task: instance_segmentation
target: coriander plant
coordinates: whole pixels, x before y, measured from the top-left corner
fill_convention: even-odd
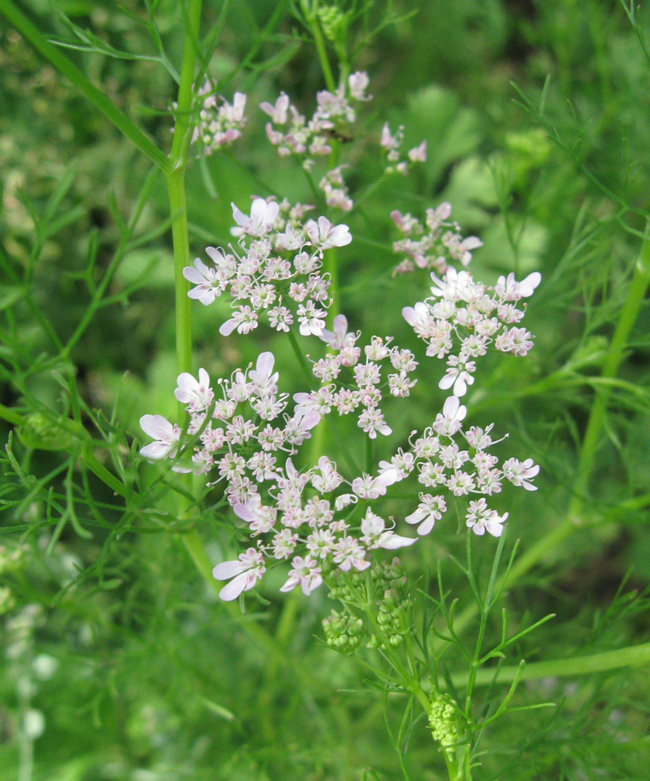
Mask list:
[[[427,11],[423,4],[352,0],[249,3],[150,0],[94,9],[0,0],[15,63],[46,69],[40,83],[68,84],[61,100],[70,117],[85,100],[72,140],[94,110],[106,189],[91,193],[89,161],[66,164],[45,197],[7,182],[0,254],[3,275],[1,353],[4,423],[0,609],[7,617],[4,631],[6,752],[0,754],[0,779],[353,778],[455,779],[624,777],[587,741],[589,722],[605,711],[602,746],[635,745],[628,769],[648,751],[639,723],[648,711],[613,694],[608,676],[649,662],[650,648],[639,628],[647,616],[647,592],[628,592],[621,576],[608,604],[575,616],[544,568],[575,557],[578,529],[607,542],[606,528],[650,504],[647,493],[616,499],[613,480],[601,505],[592,489],[606,436],[624,464],[632,462],[608,411],[644,418],[649,402],[644,383],[619,378],[650,281],[649,204],[637,205],[629,184],[610,186],[568,135],[546,80],[538,94],[516,84],[517,112],[534,125],[510,142],[510,155],[479,161],[476,121],[445,92],[429,86],[397,101],[376,58]],[[546,252],[528,222],[542,187],[558,212],[577,175],[606,201],[589,215],[576,204],[566,230]],[[622,18],[647,57],[643,27],[633,6],[621,3]],[[138,105],[125,105],[117,85],[137,78]],[[585,323],[579,339],[571,334],[578,309]],[[564,337],[551,311],[567,312]],[[545,165],[557,153],[554,183]]]

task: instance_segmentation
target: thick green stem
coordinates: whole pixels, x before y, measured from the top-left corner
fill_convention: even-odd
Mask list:
[[[56,69],[69,79],[84,96],[98,109],[157,166],[166,173],[170,167],[170,162],[161,150],[118,108],[86,77],[84,73],[55,46],[51,43],[29,19],[11,0],[0,0],[0,11],[24,38],[30,42]]]
[[[510,570],[505,585],[510,587],[563,542],[577,528],[584,525],[583,513],[586,494],[611,394],[611,387],[605,384],[596,388],[596,398],[590,414],[580,452],[578,467],[571,500],[565,518],[518,559]],[[622,310],[603,365],[602,378],[608,380],[614,379],[621,364],[629,335],[636,320],[646,292],[650,283],[650,240],[646,238],[636,264],[627,297]],[[477,607],[473,604],[457,616],[454,627],[457,632],[461,632],[473,618]],[[501,578],[497,585],[497,591],[505,584]]]
[[[177,168],[167,179],[167,183],[172,221],[172,232],[174,256],[176,339],[177,372],[192,372],[192,367],[191,301],[188,296],[188,284],[183,275],[183,269],[191,263],[190,259],[189,242],[184,182],[184,168]]]

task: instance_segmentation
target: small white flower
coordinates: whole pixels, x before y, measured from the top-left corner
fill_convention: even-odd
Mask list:
[[[352,333],[347,333],[347,319],[344,314],[339,314],[334,318],[333,325],[333,332],[323,328],[319,336],[321,340],[329,345],[331,349],[339,351],[345,347],[355,346],[356,336]]]
[[[199,412],[207,409],[214,398],[214,394],[210,386],[210,381],[209,376],[205,369],[199,368],[198,381],[190,374],[186,372],[181,373],[177,379],[177,387],[175,391],[175,397],[181,403],[189,405],[191,412]]]
[[[404,519],[408,524],[419,524],[417,532],[420,536],[428,534],[432,529],[436,520],[440,520],[447,508],[446,503],[443,497],[439,495],[434,496],[421,493],[420,496],[421,501],[416,510]]]
[[[503,474],[513,485],[523,487],[529,491],[534,491],[538,488],[528,481],[533,478],[539,473],[540,469],[539,465],[534,465],[533,460],[529,458],[522,462],[514,458],[510,458],[503,465]]]
[[[468,511],[466,515],[466,525],[476,534],[480,536],[484,535],[486,531],[493,536],[500,537],[503,531],[503,523],[507,520],[508,516],[507,511],[503,516],[499,516],[496,511],[488,509],[486,499],[482,498],[477,501],[470,501]]]
[[[140,425],[143,431],[149,436],[156,440],[140,449],[140,454],[149,460],[154,461],[161,460],[175,455],[181,431],[177,424],[173,425],[161,415],[151,415],[147,414],[140,418]]]
[[[370,100],[370,97],[365,95],[365,91],[369,85],[369,78],[366,72],[359,71],[352,74],[348,77],[348,84],[351,97],[359,101],[365,101]]]
[[[281,592],[287,592],[292,590],[295,586],[300,585],[303,593],[307,596],[322,583],[321,570],[317,565],[317,561],[312,558],[309,555],[304,558],[297,556],[292,561],[293,569],[290,570],[288,578],[284,585],[280,589]]]
[[[250,217],[241,212],[234,203],[231,204],[235,221],[240,226],[241,231],[255,237],[261,237],[271,230],[279,212],[279,205],[273,201],[267,203],[264,199],[258,198],[252,202]]]
[[[453,386],[453,396],[459,397],[464,395],[467,391],[467,386],[473,384],[475,379],[472,373],[476,370],[476,365],[474,361],[463,361],[454,355],[448,357],[448,367],[446,375],[439,381],[439,388],[446,390]]]
[[[352,240],[348,226],[343,224],[334,226],[326,217],[322,216],[318,218],[318,224],[313,220],[308,220],[305,226],[305,231],[313,246],[322,251],[334,247],[342,247],[348,245]]]
[[[408,151],[408,155],[409,159],[413,162],[426,162],[427,157],[426,156],[427,142],[423,141],[419,146],[412,149]]]
[[[367,545],[370,549],[381,548],[389,550],[393,550],[412,545],[417,541],[417,538],[408,538],[397,535],[390,531],[385,531],[385,523],[384,519],[374,513],[368,508],[366,514],[362,520],[361,525],[361,531],[363,535],[360,540]]]
[[[206,266],[198,257],[194,262],[194,268],[186,266],[183,270],[183,277],[196,286],[188,292],[188,297],[199,300],[204,305],[208,305],[214,302],[215,298],[219,296],[223,290],[223,286],[218,277],[217,270]]]
[[[273,123],[283,125],[287,120],[287,114],[290,102],[288,97],[283,91],[276,101],[275,105],[265,102],[260,103],[259,108],[269,115]]]

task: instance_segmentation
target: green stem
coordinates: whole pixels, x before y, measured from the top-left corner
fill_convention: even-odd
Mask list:
[[[575,529],[584,525],[583,513],[587,488],[605,419],[611,392],[611,386],[604,384],[596,388],[596,398],[591,411],[580,452],[579,461],[572,497],[565,517],[560,524],[550,531],[519,558],[509,572],[505,585],[511,587],[550,552],[558,547]],[[625,345],[637,317],[650,281],[650,240],[645,240],[635,267],[629,290],[603,364],[602,379],[614,380],[624,356]],[[477,605],[473,604],[457,616],[454,627],[457,632],[461,632],[475,615]],[[497,590],[505,586],[502,577],[495,586]]]
[[[9,408],[2,404],[0,404],[0,419],[6,420],[14,425],[22,426],[26,423],[25,418],[18,413],[14,409]]]
[[[474,685],[489,686],[496,682],[500,684],[509,684],[520,674],[520,680],[536,680],[549,677],[572,676],[591,674],[633,666],[650,665],[650,642],[613,651],[578,657],[527,664],[521,673],[518,665],[507,666],[498,668],[483,668],[476,673]],[[468,673],[457,673],[450,676],[453,684],[460,687],[466,684],[468,679]]]
[[[192,371],[192,339],[191,316],[191,300],[188,296],[189,285],[183,275],[183,269],[191,264],[190,256],[184,181],[184,168],[176,168],[172,174],[167,177],[167,185],[172,221],[172,231],[174,262],[175,292],[176,346],[177,373]]]
[[[328,91],[335,92],[336,88],[336,84],[327,55],[325,43],[319,23],[315,16],[311,16],[308,20],[316,48],[321,68]]]
[[[169,161],[162,151],[118,108],[91,82],[82,71],[45,37],[23,12],[19,10],[11,0],[0,0],[0,11],[22,36],[32,44],[37,51],[76,86],[78,90],[118,128],[122,134],[128,138],[162,171],[167,172],[170,167]]]

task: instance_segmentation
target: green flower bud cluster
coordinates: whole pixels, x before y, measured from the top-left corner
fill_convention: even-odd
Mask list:
[[[376,593],[384,595],[388,591],[394,591],[401,594],[406,583],[406,578],[402,570],[399,559],[395,558],[391,563],[378,562],[374,564],[371,570],[372,576],[372,580],[375,586]]]
[[[408,612],[412,603],[409,598],[402,598],[395,589],[385,591],[384,597],[379,603],[379,607],[377,615],[377,623],[381,630],[383,637],[387,639],[390,646],[397,647],[402,643],[405,635],[409,630]],[[368,648],[376,648],[385,649],[386,644],[378,639],[377,635],[372,635],[368,644]]]
[[[318,18],[325,36],[331,43],[340,43],[344,40],[347,30],[348,17],[336,5],[331,6],[319,6],[317,12]]]
[[[453,758],[453,747],[461,740],[463,733],[462,719],[450,696],[446,694],[433,694],[430,711],[428,717],[433,739],[440,743],[449,758]]]
[[[365,632],[365,628],[362,619],[354,617],[350,615],[342,614],[332,610],[330,616],[322,621],[326,642],[328,646],[344,654],[351,654],[358,647]]]
[[[54,423],[40,412],[33,412],[26,417],[24,425],[18,429],[18,435],[23,444],[27,447],[36,449],[53,451],[70,449],[75,444],[75,438],[73,434]]]
[[[345,603],[356,603],[357,599],[354,592],[365,594],[366,582],[366,574],[357,571],[349,572],[345,577],[339,569],[334,572],[335,585],[330,590],[328,594],[330,599],[337,599]],[[371,570],[374,576],[374,570]]]

